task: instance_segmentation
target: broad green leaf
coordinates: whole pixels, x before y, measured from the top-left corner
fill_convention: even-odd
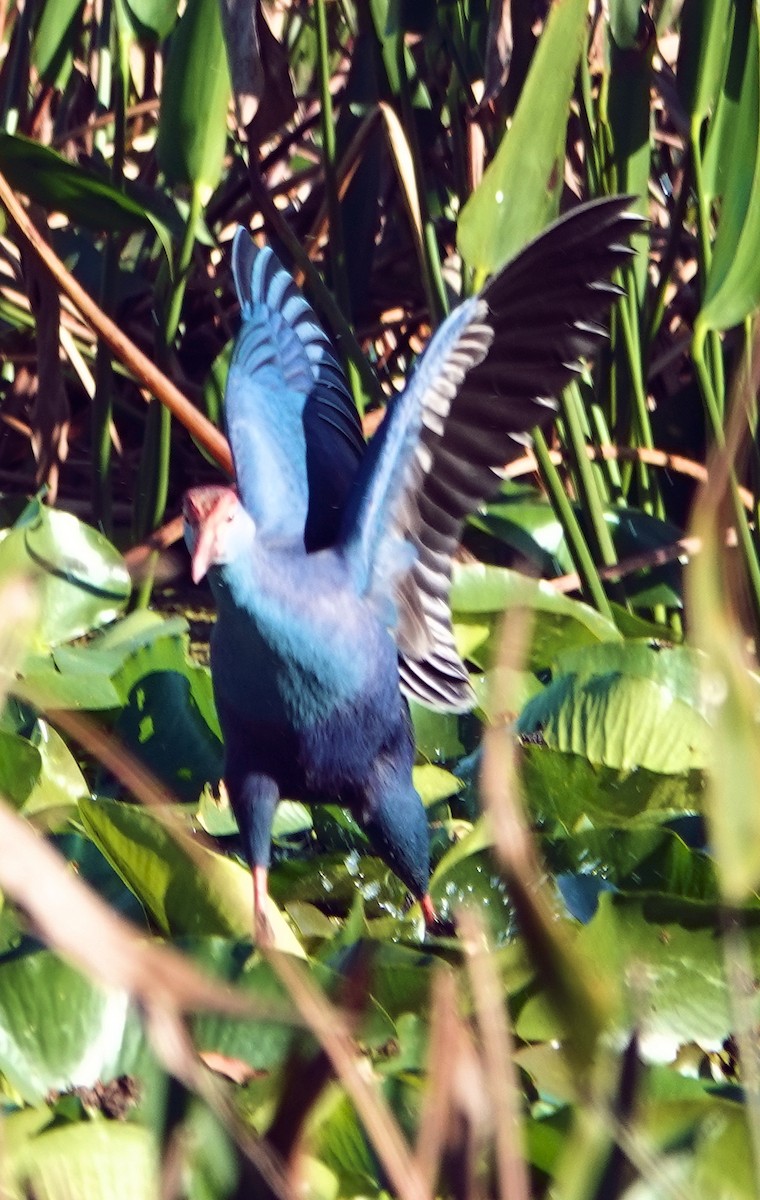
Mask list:
[[[487,819],[482,817],[466,836],[455,843],[439,862],[431,878],[431,889],[437,890],[442,886],[446,876],[456,869],[471,856],[480,854],[492,846],[492,837]]]
[[[593,763],[586,756],[564,753],[546,746],[527,743],[521,747],[522,780],[530,811],[550,835],[581,830],[588,826],[612,828],[660,825],[667,820],[687,813],[702,812],[705,804],[705,775],[697,770],[677,775],[668,770],[661,774],[637,766],[630,770],[620,770]]]
[[[647,645],[626,643],[591,647],[584,653],[568,652],[558,660],[552,682],[526,705],[517,722],[517,732],[522,736],[540,734],[543,742],[551,749],[584,757],[593,763],[626,772],[640,768],[664,774],[682,774],[707,767],[711,760],[709,732],[700,685],[698,657],[681,647],[655,649]]]
[[[13,703],[7,705],[0,721],[0,795],[22,809],[27,817],[45,812],[55,821],[76,805],[78,799],[90,793],[77,761],[58,732],[43,718],[33,716],[24,704]]]
[[[13,1175],[24,1188],[24,1194],[32,1194],[39,1200],[115,1200],[155,1200],[159,1181],[159,1155],[154,1131],[132,1123],[100,1119],[52,1126],[23,1144],[10,1164]]]
[[[316,1147],[322,1160],[335,1175],[339,1183],[338,1195],[370,1196],[379,1194],[382,1186],[375,1159],[365,1133],[353,1107],[345,1095],[335,1098],[326,1117],[320,1122],[316,1132]]]
[[[433,805],[439,801],[455,795],[462,787],[462,781],[444,769],[434,764],[429,763],[418,766],[413,769],[413,779],[414,785],[426,807]]]
[[[614,625],[590,607],[559,594],[543,581],[537,581],[511,570],[477,563],[465,565],[454,563],[451,596],[452,609],[459,615],[483,613],[504,612],[510,607],[536,607],[571,617],[589,631],[591,641],[619,641],[620,637]]]
[[[183,939],[182,947],[203,970],[231,984],[250,997],[256,1016],[251,1018],[234,1019],[211,1013],[199,1015],[192,1022],[193,1041],[199,1051],[218,1053],[240,1058],[259,1072],[273,1072],[286,1065],[294,1044],[303,1043],[301,1018],[285,987],[268,961],[259,955],[250,955],[250,943],[215,937],[198,939]],[[381,1045],[394,1035],[394,1026],[386,1013],[376,1001],[370,999],[361,1015],[357,1035],[366,1046]],[[310,966],[318,985],[329,994],[339,993],[343,981],[341,973],[324,964]]]
[[[550,504],[532,489],[528,492],[501,498],[488,505],[483,513],[475,514],[468,519],[467,531],[476,556],[488,560],[492,548],[482,535],[508,547],[518,556],[536,565],[540,578],[570,573],[574,568],[562,525]],[[473,539],[472,530],[478,531]]]
[[[190,0],[173,33],[164,78],[157,150],[159,164],[171,186],[182,185],[199,190],[204,205],[219,181],[227,142],[227,116],[231,95],[231,87],[222,31],[218,0]]]
[[[249,870],[241,864],[199,845],[194,846],[192,856],[171,833],[159,816],[140,806],[102,799],[80,801],[80,813],[87,832],[119,875],[149,911],[160,928],[167,933],[236,936],[249,936],[252,926],[252,890]],[[302,956],[303,951],[276,908],[272,904],[268,912],[277,948]]]
[[[358,832],[354,844],[347,844],[340,851],[314,854],[308,858],[292,857],[276,864],[270,874],[270,893],[281,907],[294,902],[313,904],[329,915],[345,915],[352,908],[358,896],[362,898],[370,916],[390,915],[396,923],[404,921],[408,895],[406,888],[385,863],[373,856],[366,840]],[[321,805],[314,810],[315,823],[320,845],[325,841],[316,820],[324,818]]]
[[[33,743],[40,757],[40,773],[39,778],[24,802],[23,811],[29,817],[54,809],[66,809],[76,806],[81,797],[88,796],[90,790],[76,760],[60,734],[43,719],[36,721]]]
[[[300,1027],[300,1022],[288,993],[269,964],[258,956],[251,957],[250,942],[241,942],[219,937],[207,937],[202,939],[183,939],[182,947],[201,968],[247,993],[263,1014],[253,1019],[233,1019],[212,1013],[199,1015],[192,1020],[193,1042],[200,1053],[217,1053],[241,1059],[256,1071],[271,1072],[283,1069]],[[271,1014],[268,1020],[262,1015],[267,1012]]]
[[[558,875],[594,876],[614,885],[622,892],[672,897],[680,912],[685,913],[690,905],[703,907],[711,917],[720,898],[713,861],[705,851],[692,849],[669,827],[655,826],[616,830],[613,837],[607,828],[582,829],[565,835],[559,829],[557,838],[544,841],[544,852],[550,869]]]
[[[39,709],[61,708],[91,711],[115,709],[121,706],[121,696],[109,676],[98,670],[74,672],[63,672],[57,667],[54,655],[33,654],[26,658],[22,671],[14,686],[15,693]]]
[[[47,508],[34,501],[0,543],[0,578],[20,573],[32,576],[38,582],[41,604],[41,618],[34,641],[39,649],[57,645],[112,621],[124,608],[129,598],[131,586],[128,572],[121,556],[102,534],[84,524],[71,514]]]
[[[196,802],[207,783],[218,781],[222,766],[221,741],[209,728],[195,699],[190,675],[200,669],[187,667],[182,671],[157,668],[146,672],[133,684],[114,728],[115,736],[162,782],[167,785],[180,801]]]
[[[466,835],[453,849],[457,850],[466,845],[471,849],[470,853],[462,853],[450,859],[446,854],[435,871],[430,890],[438,915],[444,919],[454,920],[461,909],[474,908],[489,929],[491,943],[497,947],[506,944],[514,938],[517,932],[514,913],[506,884],[495,863],[489,847],[478,853],[471,851],[478,839],[474,836],[471,844]]]
[[[239,1163],[231,1133],[220,1118],[204,1103],[196,1097],[188,1105],[189,1110],[183,1122],[183,1165],[186,1178],[185,1193],[189,1200],[224,1200],[234,1194],[238,1183]]]
[[[225,789],[219,788],[218,796],[212,788],[206,786],[201,795],[197,816],[199,823],[204,830],[215,837],[231,836],[238,833],[238,824]],[[272,840],[276,842],[306,833],[313,828],[313,819],[309,807],[299,802],[285,799],[280,801],[277,806],[272,824]]]
[[[199,755],[208,766],[208,778],[217,777],[220,733],[208,668],[192,663],[188,656],[187,622],[181,617],[165,618],[154,612],[138,609],[83,645],[55,647],[52,657],[30,656],[26,661],[20,691],[34,702],[53,707],[78,707],[92,710],[122,708],[129,703],[136,688],[154,677],[177,676],[173,686],[182,701],[181,712],[156,712],[157,723],[186,724],[191,734],[202,746],[183,748],[181,758],[189,753]]]
[[[0,730],[0,794],[12,804],[20,808],[26,802],[39,781],[42,766],[40,752],[27,739],[16,733]]]
[[[80,879],[91,887],[111,907],[129,919],[146,933],[149,929],[149,919],[145,909],[111,866],[94,842],[82,832],[72,832],[70,824],[67,830],[51,838],[52,843],[70,864],[72,869]]]
[[[310,810],[307,806],[296,801],[282,800],[277,807],[272,826],[272,836],[274,840],[291,837],[308,832],[313,826],[313,821]]]
[[[58,959],[50,952],[27,944],[20,950],[0,959],[0,1072],[26,1101],[33,1103],[43,1099],[51,1089],[63,1091],[75,1086],[91,1086],[99,1079],[108,1079],[133,1065],[124,1060],[125,1042],[137,1047],[140,1039],[139,1026],[125,993],[101,988]]]
[[[157,814],[138,806],[104,799],[88,800],[80,802],[80,811],[86,830],[114,869],[148,909],[159,927],[167,934],[214,934],[245,936],[251,929],[250,896],[251,892],[249,874],[242,865],[199,846],[196,861],[188,854]]]
[[[481,667],[492,667],[499,645],[503,613],[508,623],[510,608],[527,608],[533,615],[533,625],[528,646],[526,668],[545,669],[566,647],[591,645],[601,642],[620,642],[621,636],[614,624],[589,606],[560,594],[546,582],[533,580],[512,570],[475,563],[463,566],[455,564],[451,592],[451,601],[458,637],[469,658]],[[464,639],[469,625],[474,627],[474,635],[468,646]]]
[[[410,701],[410,709],[418,755],[434,763],[450,762],[459,758],[466,751],[462,739],[459,719],[456,715],[438,713],[421,705],[414,701]]]
[[[528,669],[517,671],[511,668],[497,666],[491,670],[469,677],[476,697],[477,707],[487,723],[501,723],[514,718],[531,698],[540,692],[544,686],[535,673]],[[454,631],[458,633],[459,626]]]
[[[534,563],[541,578],[572,573],[574,567],[562,526],[549,503],[534,495],[524,494],[505,498],[489,506],[484,514],[471,518],[468,527],[479,532],[469,540],[478,557],[490,562],[500,553],[492,544],[483,542],[481,534],[507,545],[518,556]],[[638,509],[626,506],[607,509],[603,514],[618,560],[647,553],[659,547],[669,546],[683,536],[683,531],[669,521],[657,518]],[[681,570],[678,562],[668,562],[637,572],[625,580],[627,599],[637,608],[651,608],[659,604],[680,608],[682,601]],[[580,508],[575,506],[576,515],[582,519]]]
[[[664,1061],[672,1060],[681,1044],[695,1042],[704,1049],[719,1049],[733,1027],[734,1016],[725,975],[723,946],[716,934],[718,908],[709,927],[690,929],[667,915],[667,908],[607,894],[602,895],[595,918],[579,933],[576,945],[579,956],[595,965],[595,970],[617,991],[617,1004],[610,1033],[623,1041],[636,1029],[645,1056]],[[528,1002],[517,1020],[516,1033],[527,1040],[543,1040],[556,1036],[556,1021],[540,998]],[[760,934],[754,928],[746,933],[749,952],[756,969],[760,959]],[[757,1020],[760,1015],[760,998],[747,996],[745,1000]]]
[[[457,244],[466,264],[481,276],[495,271],[540,232],[557,214],[563,179],[566,128],[577,67],[584,46],[587,26],[587,6],[583,0],[555,0],[537,47],[510,126],[480,184],[463,209],[457,229]]]

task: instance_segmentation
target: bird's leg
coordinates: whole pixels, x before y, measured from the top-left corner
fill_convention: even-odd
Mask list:
[[[225,777],[230,798],[239,826],[247,859],[251,870],[253,887],[253,941],[260,946],[271,946],[273,941],[272,929],[267,916],[268,892],[268,870],[270,861],[272,820],[279,798],[279,790],[274,780],[268,775],[258,772],[237,773],[234,757],[230,755]]]
[[[419,901],[427,928],[436,928],[438,920],[428,889],[430,875],[429,858],[429,830],[425,809],[411,779],[412,743],[405,736],[399,745],[397,759],[388,757],[378,760],[364,795],[364,803],[359,813],[371,844]]]
[[[427,929],[431,929],[437,926],[439,919],[429,893],[427,892],[420,898],[420,905]]]
[[[268,890],[268,867],[255,864],[252,868],[253,894],[253,941],[260,947],[267,947],[273,945],[273,933],[267,914]]]

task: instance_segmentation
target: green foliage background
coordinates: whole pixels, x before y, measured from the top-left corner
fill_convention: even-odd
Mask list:
[[[616,0],[591,21],[581,0],[507,6],[485,0],[293,2],[272,7],[205,0],[3,0],[0,9],[0,297],[1,673],[0,792],[10,811],[0,863],[0,1170],[4,1194],[46,1200],[265,1195],[447,1197],[751,1197],[760,1193],[760,1076],[756,1049],[760,835],[756,644],[760,623],[754,321],[760,298],[760,51],[757,8],[740,0],[686,0],[681,9]],[[651,224],[620,284],[608,348],[562,398],[557,428],[514,468],[497,501],[471,520],[452,590],[457,634],[480,701],[475,715],[455,719],[415,709],[417,784],[431,818],[436,906],[458,923],[458,938],[422,940],[421,918],[342,809],[282,803],[275,826],[275,954],[252,950],[249,880],[219,788],[220,735],[197,628],[208,598],[189,591],[175,513],[187,485],[220,477],[219,407],[236,319],[226,249],[238,222],[269,239],[296,271],[340,349],[369,433],[436,322],[574,199],[623,191]],[[42,848],[54,847],[68,871],[58,893],[47,888]],[[97,897],[130,922],[101,929]],[[76,283],[98,304],[85,312]]]

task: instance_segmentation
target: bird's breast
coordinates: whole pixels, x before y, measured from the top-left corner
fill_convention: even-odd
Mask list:
[[[380,625],[369,606],[352,592],[343,576],[317,555],[282,564],[276,560],[242,588],[234,578],[221,581],[227,587],[218,589],[219,611],[212,643],[212,670],[215,691],[222,707],[239,711],[252,721],[282,724],[301,731],[324,723],[331,715],[371,701],[374,694],[398,689],[395,646],[386,630]]]

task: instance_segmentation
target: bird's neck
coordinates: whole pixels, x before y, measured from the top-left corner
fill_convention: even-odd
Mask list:
[[[243,611],[258,620],[265,620],[273,606],[282,611],[283,603],[287,609],[289,596],[293,596],[293,581],[298,579],[299,563],[306,557],[302,544],[287,542],[270,545],[254,539],[244,552],[236,555],[230,562],[217,565],[211,573],[210,578],[220,615],[230,610]]]

